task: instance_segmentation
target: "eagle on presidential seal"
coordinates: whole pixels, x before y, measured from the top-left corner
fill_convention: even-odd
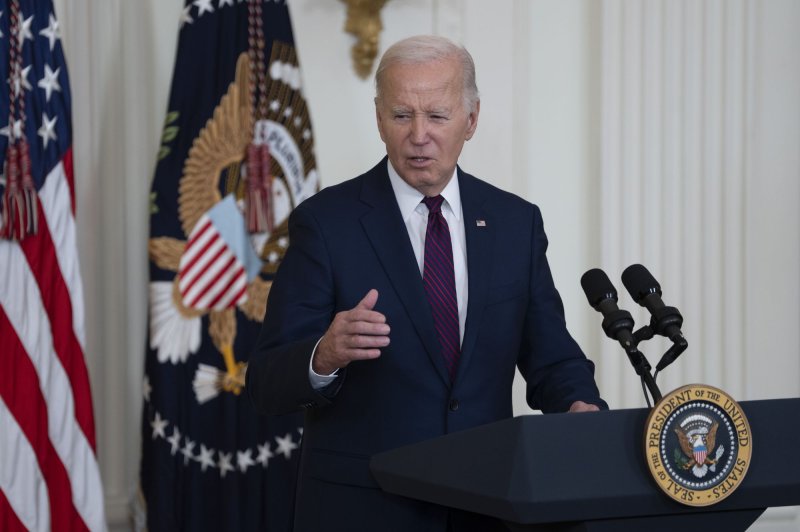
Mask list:
[[[148,245],[150,259],[160,268],[177,273],[172,282],[152,282],[150,288],[150,345],[161,363],[182,364],[201,347],[202,316],[208,316],[208,333],[224,367],[200,363],[195,374],[192,386],[199,404],[213,399],[223,392],[241,394],[247,363],[237,359],[233,348],[237,326],[237,310],[250,320],[263,321],[272,279],[288,246],[288,216],[293,208],[318,190],[319,182],[313,154],[313,141],[307,107],[301,90],[300,75],[294,47],[274,41],[267,74],[255,70],[247,52],[241,54],[237,62],[235,77],[205,126],[194,140],[185,162],[179,184],[178,216],[185,239],[166,237],[150,238]],[[268,210],[260,212],[261,220],[268,216],[268,224],[252,229],[248,202],[256,197],[258,186],[261,190],[260,204],[269,203]],[[257,103],[252,96],[255,85],[264,97]],[[261,184],[253,177],[257,173],[264,178]]]
[[[713,472],[717,461],[724,451],[722,445],[717,449],[716,438],[719,423],[711,420],[704,416],[692,416],[689,421],[697,417],[700,421],[688,424],[688,428],[684,428],[686,421],[680,426],[676,427],[674,431],[678,438],[680,448],[684,456],[680,457],[677,464],[684,470],[691,470],[696,477],[702,478],[710,468]]]

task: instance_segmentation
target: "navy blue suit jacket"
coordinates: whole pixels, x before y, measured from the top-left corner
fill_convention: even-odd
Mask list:
[[[446,509],[380,493],[367,467],[370,456],[381,451],[507,418],[512,416],[511,388],[517,366],[527,381],[527,403],[546,412],[565,412],[574,401],[581,400],[604,407],[593,378],[593,366],[566,330],[561,300],[554,286],[545,254],[547,243],[538,207],[458,170],[466,237],[468,284],[468,308],[460,361],[452,384],[447,373],[417,263],[389,180],[386,158],[369,172],[336,186],[326,188],[297,207],[290,218],[290,244],[270,292],[263,328],[247,373],[247,389],[257,409],[268,414],[306,409],[295,524],[296,530],[445,530]],[[377,360],[352,362],[322,394],[310,388],[308,373],[311,352],[337,312],[352,309],[372,287],[380,292],[375,309],[387,316],[391,343]]]

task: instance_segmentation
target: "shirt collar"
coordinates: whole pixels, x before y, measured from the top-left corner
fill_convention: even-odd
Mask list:
[[[420,204],[424,195],[404,181],[394,168],[387,158],[387,164],[390,181],[404,221],[407,221]],[[460,195],[460,191],[456,169],[448,183],[441,193],[444,198],[443,208],[449,208],[456,220],[460,220],[462,213]]]

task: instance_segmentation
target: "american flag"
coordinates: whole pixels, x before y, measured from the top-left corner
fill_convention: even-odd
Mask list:
[[[95,431],[88,374],[85,362],[84,308],[77,252],[69,85],[59,26],[51,0],[4,0],[0,5],[0,127],[0,156],[3,172],[0,183],[0,271],[0,530],[106,530],[103,493],[96,455]],[[31,209],[19,217],[13,205],[15,191],[28,186]],[[19,148],[27,142],[30,169],[14,168],[14,148]]]

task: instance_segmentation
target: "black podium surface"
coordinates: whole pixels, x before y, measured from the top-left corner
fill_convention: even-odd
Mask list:
[[[583,414],[559,414],[522,416],[375,455],[370,466],[379,485],[387,492],[501,518],[514,530],[700,530],[745,530],[767,507],[800,505],[800,398],[740,402],[749,420],[753,437],[751,465],[745,479],[735,492],[716,505],[700,508],[683,506],[664,495],[652,479],[644,459],[644,428],[649,409],[618,410]]]

